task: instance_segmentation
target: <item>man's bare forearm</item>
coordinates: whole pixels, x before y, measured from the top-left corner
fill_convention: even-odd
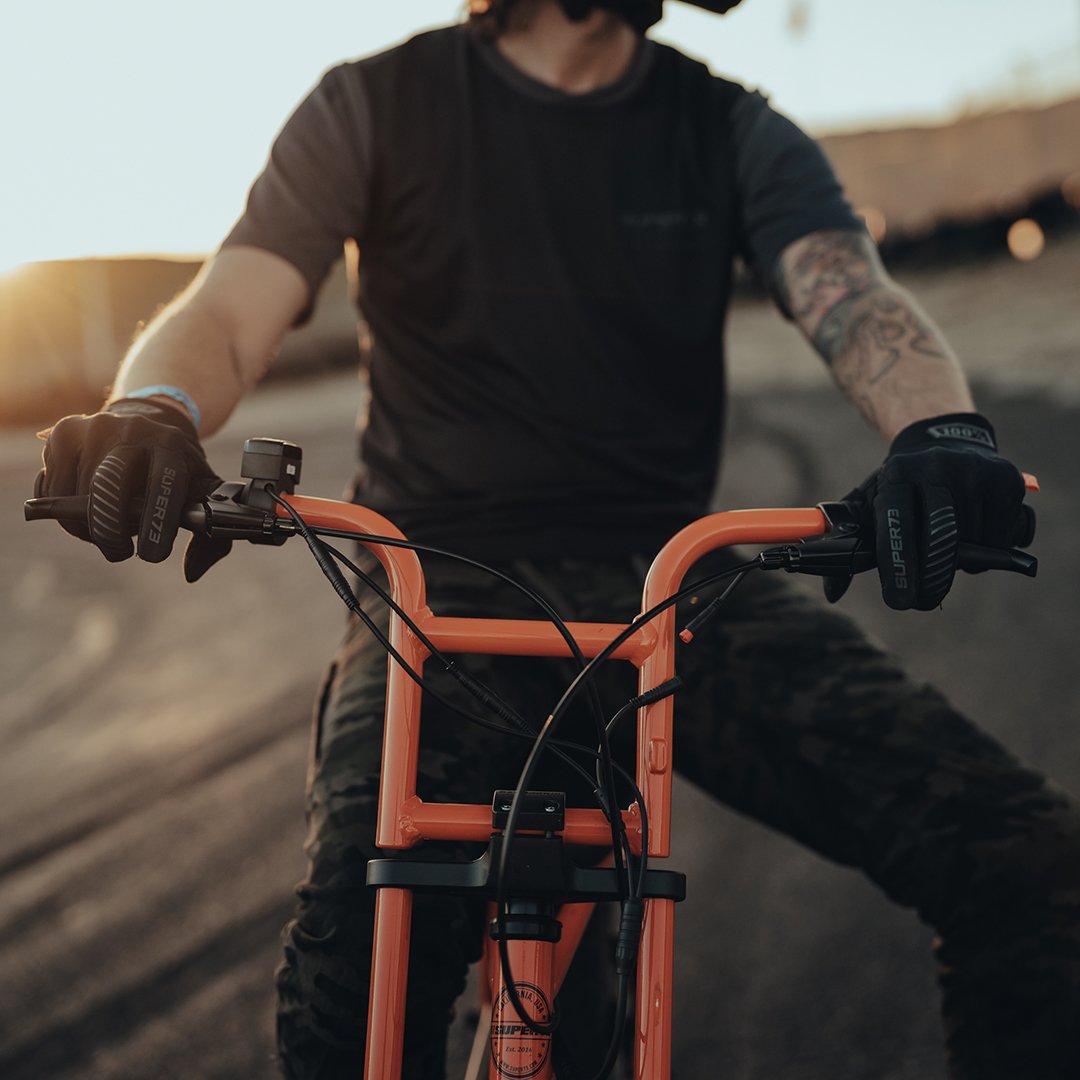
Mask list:
[[[812,234],[792,244],[781,257],[777,278],[779,291],[792,316],[826,362],[839,386],[872,426],[888,440],[914,421],[948,412],[974,411],[974,403],[959,362],[934,324],[910,295],[888,278],[870,238],[855,232],[831,231]]]
[[[275,254],[253,248],[238,247],[222,250],[205,265],[193,285],[158,316],[132,349],[120,370],[110,399],[118,398],[135,390],[162,384],[178,387],[194,400],[202,414],[201,435],[211,434],[223,424],[239,401],[266,373],[285,333],[309,303],[308,285],[300,272]],[[184,409],[171,399],[163,396],[160,403]]]
[[[200,435],[208,435],[218,430],[250,387],[240,368],[228,335],[212,314],[198,305],[187,305],[181,300],[163,311],[151,324],[136,343],[120,367],[110,398],[114,400],[138,389],[162,384],[175,386],[186,392],[197,404],[201,413]],[[178,409],[183,407],[167,397],[154,399]]]

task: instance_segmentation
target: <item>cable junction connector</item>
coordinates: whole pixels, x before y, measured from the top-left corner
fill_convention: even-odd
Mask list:
[[[644,906],[642,900],[632,896],[623,904],[616,943],[615,966],[618,975],[632,975],[636,970],[637,958],[640,947],[641,933],[644,914]]]
[[[800,559],[800,548],[790,545],[785,546],[767,549],[760,552],[757,558],[759,566],[766,570],[784,569],[792,572],[797,569]]]
[[[704,624],[716,614],[720,606],[721,598],[713,598],[698,615],[693,618],[679,634],[679,638],[686,644],[691,643],[697,633]]]
[[[660,701],[670,696],[683,686],[683,680],[677,675],[632,698],[628,705],[631,708],[637,709]]]

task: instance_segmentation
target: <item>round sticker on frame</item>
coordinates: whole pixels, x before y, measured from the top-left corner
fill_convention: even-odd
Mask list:
[[[504,987],[492,1010],[491,1031],[491,1054],[499,1075],[510,1080],[525,1080],[538,1075],[547,1063],[551,1048],[551,1036],[535,1033],[522,1021],[510,999],[508,988]],[[546,1024],[550,1021],[551,1009],[546,997],[537,985],[519,981],[516,985],[518,995],[526,1013],[538,1023]]]

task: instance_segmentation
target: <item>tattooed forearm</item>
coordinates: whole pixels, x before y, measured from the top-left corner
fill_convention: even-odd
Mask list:
[[[777,266],[775,284],[784,306],[799,325],[816,324],[837,304],[873,288],[886,277],[876,250],[869,238],[859,233],[828,231],[812,234],[793,244],[784,252]]]
[[[877,382],[909,353],[942,360],[947,359],[947,353],[936,332],[898,290],[881,284],[836,304],[822,318],[812,339],[820,355],[831,364],[841,361],[871,383]]]
[[[838,384],[871,424],[889,438],[909,422],[937,413],[972,409],[973,404],[959,365],[940,333],[907,292],[890,280],[870,239],[862,233],[827,231],[810,235],[790,245],[780,257],[775,284],[781,302],[826,362]]]

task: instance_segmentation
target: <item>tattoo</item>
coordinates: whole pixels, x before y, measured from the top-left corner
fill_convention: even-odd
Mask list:
[[[888,278],[870,238],[859,232],[821,231],[795,242],[784,252],[778,266],[776,284],[782,302],[828,364],[855,352],[856,366],[871,383],[876,382],[910,351],[935,359],[946,355],[936,331],[922,316],[911,300]]]
[[[797,241],[785,250],[777,266],[774,283],[786,309],[800,326],[816,325],[837,303],[862,293],[885,280],[885,273],[872,242],[865,234],[845,231],[821,231]]]
[[[924,405],[911,403],[924,397],[936,407],[937,400],[969,400],[963,378],[955,359],[935,327],[907,293],[890,280],[869,237],[859,232],[821,231],[790,244],[780,258],[774,283],[780,301],[829,366],[839,386],[875,428],[894,430],[912,410],[924,412]]]
[[[814,345],[825,360],[831,364],[842,358],[846,361],[844,365],[872,384],[876,383],[907,354],[914,353],[931,358],[944,359],[946,355],[932,328],[927,325],[903,295],[890,286],[881,284],[838,303],[825,314],[812,338]]]

